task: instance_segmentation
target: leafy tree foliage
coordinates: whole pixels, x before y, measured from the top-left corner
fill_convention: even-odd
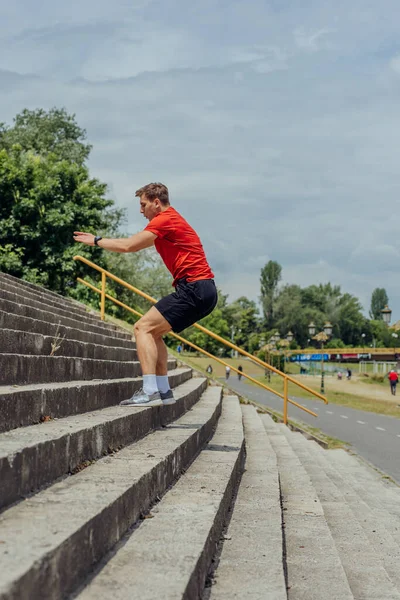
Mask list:
[[[391,347],[394,345],[399,345],[395,342],[393,342],[392,331],[388,327],[383,321],[384,320],[378,319],[380,320],[369,320],[369,337],[368,341],[372,343],[373,346],[380,347]]]
[[[308,329],[309,324],[312,320],[318,330],[322,330],[325,322],[330,321],[333,326],[332,336],[341,340],[344,345],[358,345],[362,340],[361,334],[368,332],[367,321],[362,313],[362,307],[358,299],[350,294],[342,292],[340,286],[333,286],[329,284],[312,285],[302,289],[299,285],[287,285],[279,290],[273,303],[273,326],[271,330],[278,330],[283,337],[290,329],[293,333],[295,341],[304,347],[308,345],[309,334]]]
[[[17,144],[25,151],[30,151],[37,155],[45,156],[52,154],[61,160],[83,165],[90,153],[91,146],[85,142],[86,138],[86,131],[78,126],[74,115],[69,115],[65,109],[53,108],[47,112],[43,109],[31,110],[26,109],[16,116],[12,128],[0,123],[0,149],[11,151],[12,147]]]
[[[372,293],[371,299],[370,314],[371,319],[376,320],[382,320],[383,317],[381,311],[389,304],[388,296],[384,288],[375,288]]]
[[[86,142],[86,132],[77,125],[74,115],[69,115],[65,110],[54,108],[47,112],[41,109],[33,111],[25,110],[15,117],[13,127],[0,126],[0,269],[14,275],[43,285],[61,293],[67,293],[70,286],[83,271],[83,264],[72,261],[73,257],[77,252],[106,268],[107,260],[101,249],[80,246],[79,251],[73,240],[73,232],[79,230],[110,235],[118,230],[123,218],[123,211],[116,209],[111,200],[106,197],[106,185],[91,177],[85,163],[91,148]]]
[[[232,333],[233,335],[233,343],[244,348],[245,350],[249,351],[249,344],[251,336],[259,329],[259,320],[258,315],[259,311],[255,302],[248,299],[244,296],[242,296],[232,303],[225,306],[224,315],[227,321],[230,325],[231,333],[230,339],[232,339]]]
[[[78,251],[72,237],[75,230],[90,231],[102,233],[115,229],[122,217],[121,211],[112,208],[113,203],[105,197],[106,186],[95,179],[90,179],[87,167],[59,159],[53,153],[46,156],[23,151],[17,144],[9,151],[3,149],[0,153],[0,240],[0,269],[14,275],[43,285],[61,293],[67,292],[69,282],[82,272],[82,267],[71,259]],[[102,266],[107,266],[101,250],[81,246],[78,252]]]
[[[260,283],[261,281],[261,299],[266,325],[269,329],[272,325],[274,316],[273,314],[274,308],[274,303],[276,296],[278,285],[281,279],[282,266],[275,261],[269,261],[263,268],[261,271]]]

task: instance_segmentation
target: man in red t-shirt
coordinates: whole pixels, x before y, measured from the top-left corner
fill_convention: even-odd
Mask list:
[[[209,266],[200,240],[196,232],[170,204],[167,186],[160,183],[151,183],[136,191],[135,196],[140,198],[140,211],[149,222],[143,231],[125,239],[107,239],[84,232],[74,232],[74,240],[92,246],[97,245],[105,249],[116,252],[135,252],[154,245],[172,275],[175,292],[159,300],[134,326],[138,354],[143,376],[143,390],[136,392],[132,398],[123,401],[120,405],[154,405],[171,404],[175,402],[168,380],[167,371],[167,349],[161,337],[171,330],[178,333],[212,312],[216,305],[218,297],[213,274]]]
[[[398,381],[399,378],[397,372],[393,370],[392,369],[388,375],[388,377],[389,381],[392,395],[396,395],[396,388]]]

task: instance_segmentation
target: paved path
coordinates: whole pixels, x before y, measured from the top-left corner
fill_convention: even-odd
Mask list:
[[[296,401],[306,407],[318,413],[318,419],[292,405],[288,404],[288,413],[289,417],[318,428],[328,435],[338,438],[351,444],[354,450],[372,464],[392,477],[400,484],[400,418],[391,417],[349,408],[335,404],[326,405],[320,401],[291,397]],[[236,377],[231,377],[228,382],[229,386],[240,394],[280,412],[283,413],[283,400],[266,391],[245,383],[243,380],[239,382]]]

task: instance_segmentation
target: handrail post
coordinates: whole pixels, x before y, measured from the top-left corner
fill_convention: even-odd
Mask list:
[[[283,420],[285,425],[287,425],[287,414],[288,394],[288,380],[286,376],[284,378],[284,405]]]
[[[101,320],[104,321],[105,319],[105,301],[106,281],[106,275],[104,271],[101,274],[102,278],[101,297],[100,307],[101,309]]]

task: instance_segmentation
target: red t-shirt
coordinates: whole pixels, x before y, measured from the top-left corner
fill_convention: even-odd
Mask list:
[[[189,282],[206,279],[212,279],[214,276],[209,266],[200,240],[197,234],[194,230],[180,214],[174,208],[170,207],[169,208],[155,216],[144,229],[153,233],[157,236],[155,242],[155,246],[166,266],[173,276],[173,285],[175,286],[178,279],[185,278]]]
[[[388,376],[390,381],[397,381],[398,379],[398,374],[396,372],[392,372],[388,374],[390,375]]]

